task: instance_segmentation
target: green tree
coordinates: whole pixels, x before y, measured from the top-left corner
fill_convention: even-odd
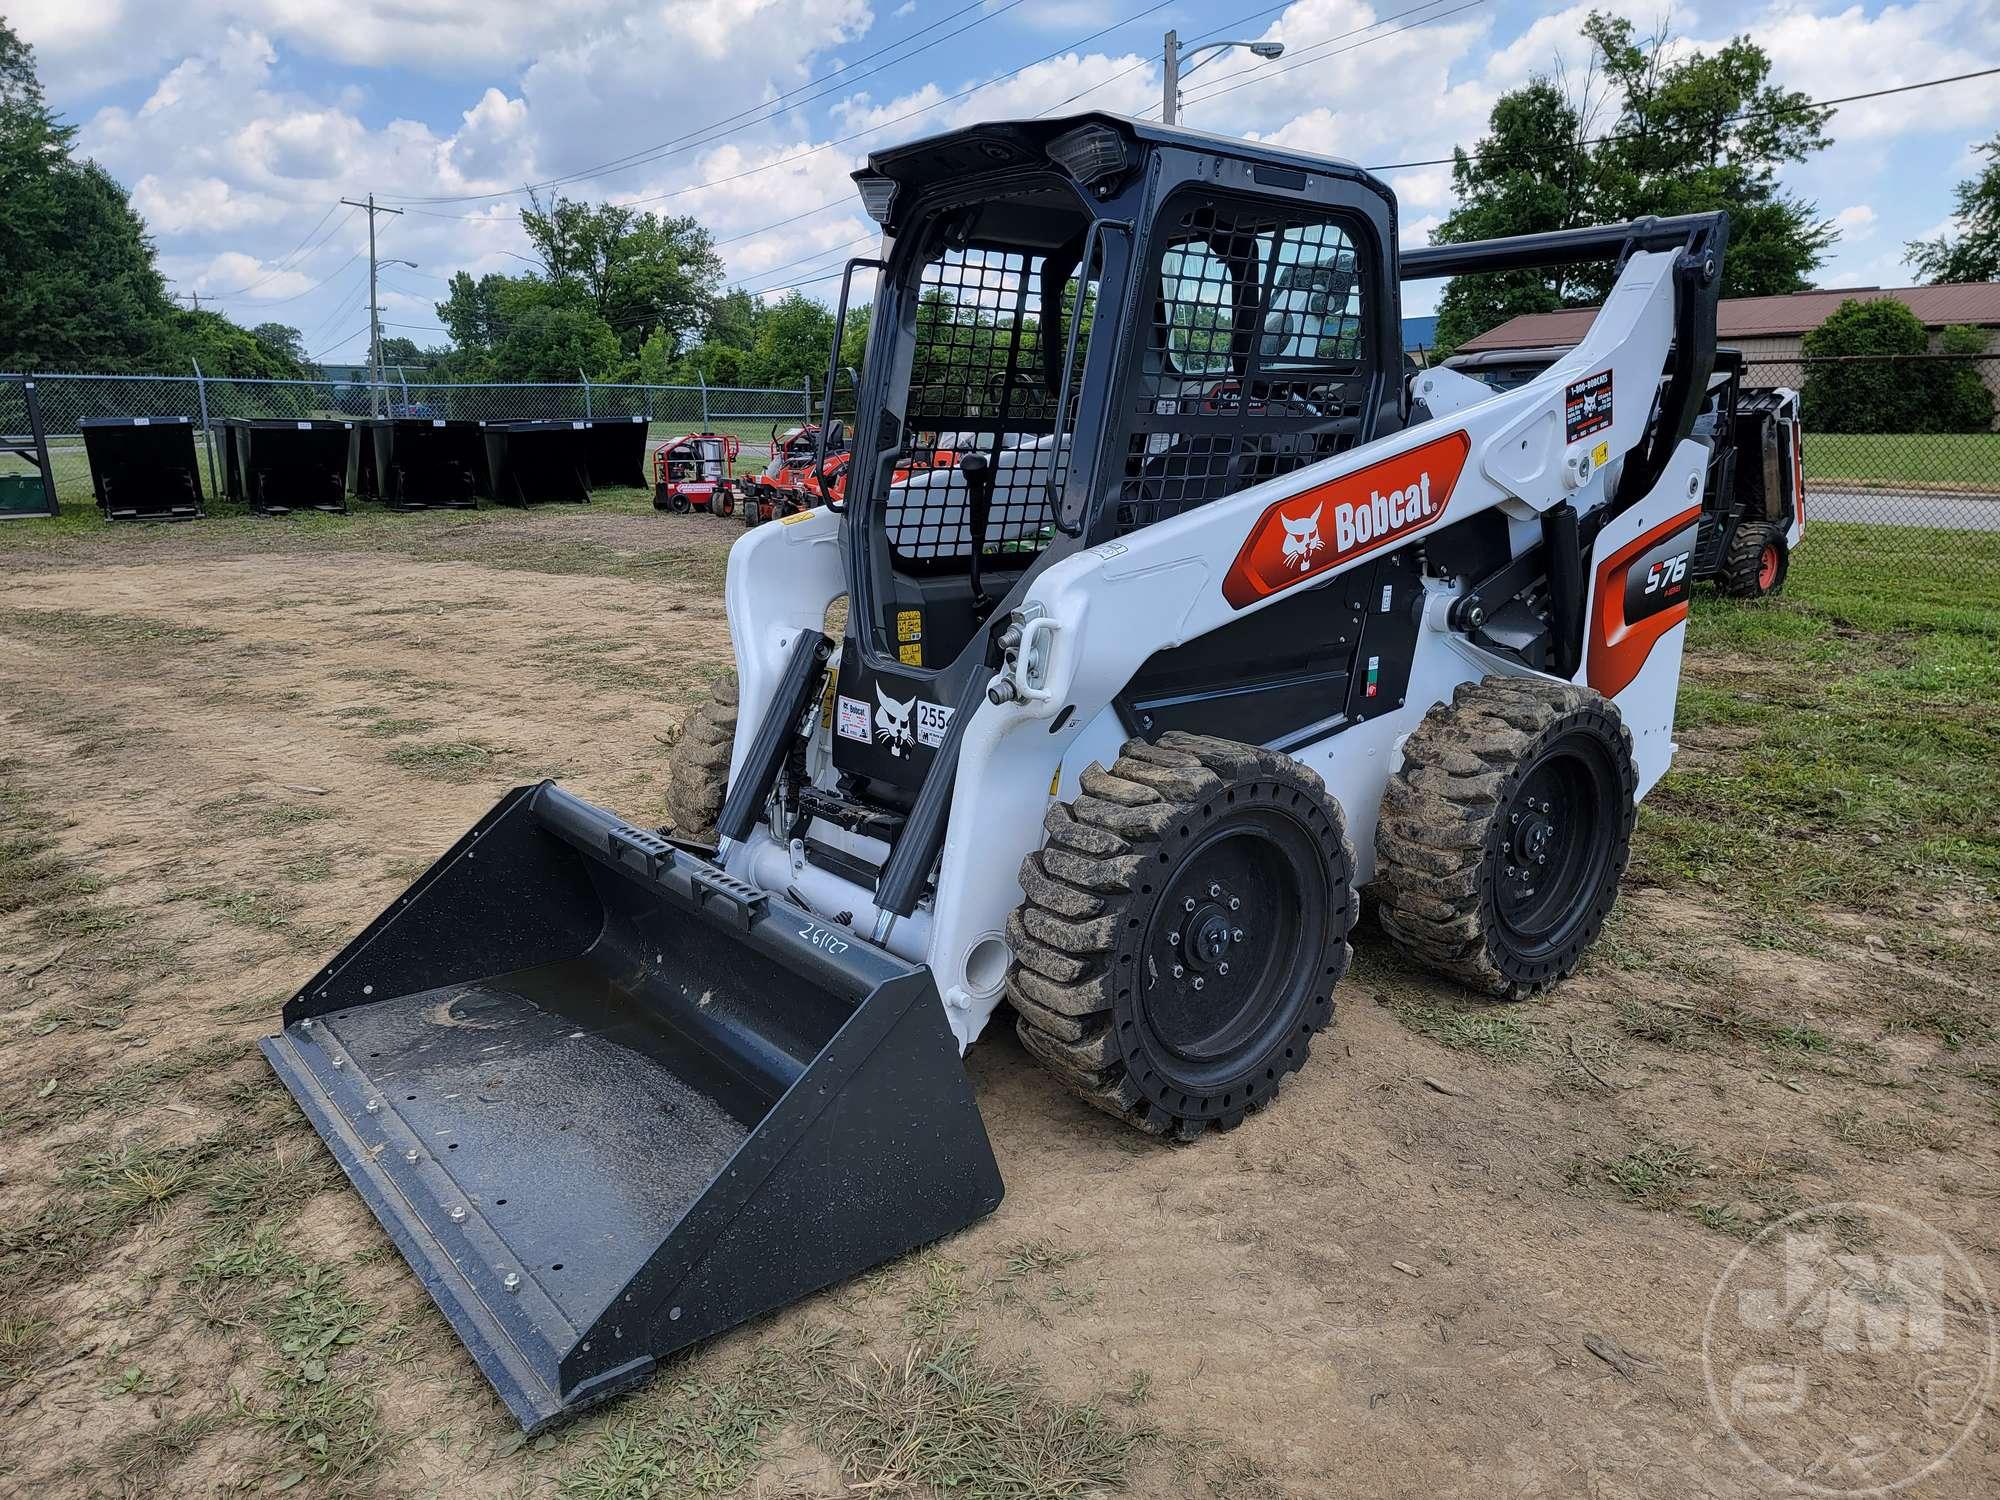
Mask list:
[[[1807,365],[1802,400],[1805,421],[1812,430],[1841,433],[1935,433],[1988,431],[1992,426],[1995,402],[1971,361],[1911,359],[1932,352],[1924,324],[1901,302],[1885,297],[1870,300],[1848,299],[1819,326],[1805,335],[1802,351],[1809,357],[1844,361]],[[1941,331],[1938,353],[1983,353],[1986,338],[1980,330],[1953,326]]]
[[[834,334],[834,319],[832,310],[794,290],[777,303],[766,308],[759,319],[757,336],[744,361],[742,375],[753,385],[792,386],[809,377],[816,389],[822,381]]]
[[[174,352],[170,368],[185,374],[191,360],[199,363],[202,373],[209,378],[306,379],[302,364],[220,313],[206,309],[173,311],[169,318],[169,339]]]
[[[530,307],[513,320],[493,352],[493,376],[507,382],[575,382],[580,371],[597,379],[611,373],[622,356],[616,335],[594,311],[585,307],[547,303]]]
[[[1827,147],[1826,110],[1770,82],[1770,58],[1747,37],[1737,37],[1712,53],[1684,49],[1661,33],[1641,42],[1629,21],[1593,11],[1582,29],[1594,51],[1584,79],[1538,77],[1501,97],[1489,116],[1489,133],[1473,150],[1455,149],[1453,176],[1458,205],[1433,235],[1440,244],[1548,231],[1594,223],[1726,209],[1732,216],[1722,293],[1732,297],[1804,290],[1835,234],[1812,205],[1782,191],[1776,169]],[[1437,342],[1440,354],[1515,314],[1595,303],[1608,292],[1614,272],[1606,265],[1455,278],[1440,298]]]
[[[164,370],[172,359],[171,305],[141,221],[131,209],[123,189],[95,163],[71,156],[76,132],[49,108],[35,71],[32,49],[0,19],[0,368],[132,372]]]
[[[317,378],[319,372],[306,351],[301,330],[272,320],[254,326],[249,331],[251,337],[269,354],[273,361],[298,373],[284,378]],[[385,361],[390,342],[409,342],[384,340]]]
[[[662,332],[675,348],[702,323],[706,307],[721,283],[722,263],[706,230],[693,217],[665,217],[613,204],[588,204],[556,196],[545,209],[537,198],[522,216],[523,227],[544,265],[545,279],[552,284],[576,283],[595,314],[618,333],[622,348],[634,355],[651,332]]]
[[[2000,280],[2000,134],[1976,149],[1990,160],[1977,175],[1958,184],[1954,194],[1955,231],[1927,241],[1911,241],[1906,247],[1909,261],[1924,280],[1933,283],[1964,283]]]

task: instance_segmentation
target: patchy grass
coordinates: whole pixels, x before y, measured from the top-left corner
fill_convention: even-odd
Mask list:
[[[1472,1052],[1494,1060],[1511,1061],[1526,1056],[1538,1041],[1538,1029],[1524,1017],[1505,1005],[1453,1005],[1394,1000],[1388,1007],[1404,1026],[1452,1050]]]
[[[962,1335],[936,1343],[915,1343],[896,1361],[875,1360],[822,1399],[814,1418],[819,1439],[836,1455],[851,1485],[864,1493],[915,1493],[1048,1500],[1121,1487],[1141,1436],[1092,1403],[1064,1402],[1044,1392],[1032,1371],[991,1365],[977,1357],[975,1340]]]
[[[1961,1125],[1936,1116],[1912,1115],[1891,1117],[1874,1115],[1859,1107],[1846,1107],[1828,1116],[1828,1127],[1836,1140],[1873,1158],[1890,1162],[1900,1161],[1919,1150],[1950,1153],[1964,1143],[1965,1134]]]
[[[390,752],[389,760],[399,767],[425,777],[455,784],[469,783],[485,776],[500,752],[493,747],[477,741],[441,741],[398,746]]]
[[[1663,1138],[1647,1137],[1621,1156],[1596,1162],[1594,1175],[1631,1201],[1648,1208],[1670,1208],[1678,1206],[1685,1190],[1705,1171],[1698,1153],[1693,1146]],[[1587,1164],[1572,1169],[1572,1181],[1580,1184],[1594,1174]]]
[[[13,1304],[29,1293],[82,1276],[123,1232],[200,1186],[219,1157],[244,1148],[244,1138],[230,1133],[187,1144],[166,1144],[140,1137],[88,1155],[62,1175],[59,1192],[27,1219],[0,1227],[0,1300]]]
[[[599,1430],[581,1456],[561,1471],[556,1492],[565,1500],[673,1500],[686,1496],[735,1493],[745,1484],[774,1432],[804,1405],[820,1397],[832,1382],[837,1345],[831,1333],[801,1325],[781,1341],[761,1347],[742,1368],[722,1376],[703,1376],[687,1371],[647,1388],[624,1403],[615,1419]]]
[[[365,732],[371,736],[383,738],[397,738],[424,733],[435,727],[435,721],[430,719],[385,717],[376,719],[368,725]]]

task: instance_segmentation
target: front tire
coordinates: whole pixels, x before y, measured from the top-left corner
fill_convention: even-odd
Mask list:
[[[1789,552],[1783,529],[1776,524],[1744,522],[1738,526],[1717,576],[1718,587],[1726,595],[1742,598],[1761,598],[1777,593],[1782,589],[1789,567]]]
[[[1375,893],[1382,927],[1406,957],[1494,998],[1525,1000],[1571,974],[1603,927],[1629,857],[1638,786],[1630,735],[1615,704],[1585,687],[1534,678],[1491,677],[1457,687],[1451,703],[1435,705],[1403,744],[1403,766],[1390,778],[1377,827]]]
[[[1332,1020],[1332,992],[1352,959],[1347,939],[1356,915],[1352,851],[1342,814],[1316,774],[1288,756],[1221,739],[1173,732],[1153,744],[1133,739],[1108,772],[1094,765],[1083,774],[1081,797],[1046,814],[1044,847],[1023,862],[1020,880],[1026,898],[1007,922],[1013,956],[1006,987],[1024,1046],[1086,1101],[1148,1133],[1191,1140],[1210,1127],[1231,1128],[1276,1095],[1282,1078],[1304,1065],[1312,1037]]]

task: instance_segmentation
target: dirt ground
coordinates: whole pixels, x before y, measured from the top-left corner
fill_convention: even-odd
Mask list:
[[[1730,889],[1677,875],[1645,843],[1607,937],[1585,971],[1541,1004],[1488,1008],[1405,966],[1365,931],[1332,1028],[1271,1110],[1183,1149],[1138,1139],[1061,1093],[1000,1024],[967,1058],[1008,1189],[998,1213],[946,1243],[715,1341],[612,1406],[527,1445],[255,1051],[288,994],[511,786],[548,776],[639,821],[658,818],[671,729],[728,657],[719,583],[733,524],[634,511],[495,518],[392,517],[349,529],[232,525],[81,535],[0,555],[0,1492],[26,1496],[255,1494],[612,1495],[740,1494],[1738,1496],[1858,1487],[1839,1458],[1943,1358],[1882,1349],[1817,1357],[1808,1439],[1787,1479],[1723,1428],[1704,1377],[1703,1326],[1724,1273],[1763,1229],[1801,1211],[1857,1257],[1887,1245],[1870,1203],[1934,1225],[2000,1293],[2000,956],[1991,889],[1912,886],[1889,902],[1830,888],[1802,919],[1749,915]],[[2000,1494],[2000,1393],[1976,1378],[1987,1312],[1955,1292],[1943,1310],[1965,1396],[1954,1428],[1893,1426],[1877,1484],[1941,1449],[1985,1404],[1987,1417],[1910,1494]],[[1723,650],[1691,659],[1690,680],[1720,692],[1762,676]],[[1720,726],[1685,735],[1689,765],[1729,758],[1752,732]]]

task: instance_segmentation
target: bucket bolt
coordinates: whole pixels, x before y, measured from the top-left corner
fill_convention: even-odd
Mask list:
[[[502,1277],[502,1287],[511,1294],[517,1292],[521,1283],[521,1279],[518,1273],[508,1272]]]

